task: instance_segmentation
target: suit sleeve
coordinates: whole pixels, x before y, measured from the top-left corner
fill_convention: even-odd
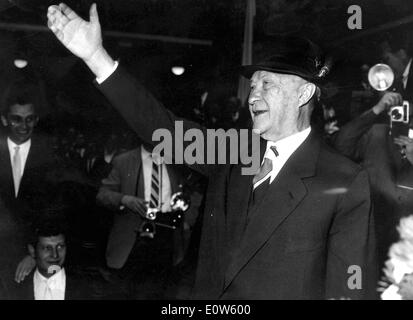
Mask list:
[[[376,253],[374,224],[372,210],[370,200],[370,194],[367,173],[364,171],[360,171],[353,180],[348,188],[347,192],[338,200],[338,208],[329,231],[328,246],[326,290],[326,298],[341,299],[339,298],[362,299],[370,299],[375,298],[376,291],[377,275]]]
[[[365,145],[367,139],[366,134],[373,125],[377,117],[372,110],[369,110],[364,113],[358,117],[349,122],[340,129],[334,137],[333,142],[334,147],[342,154],[351,159],[355,161],[360,161],[363,157],[363,152],[365,149],[364,145]]]
[[[113,163],[112,169],[108,176],[102,180],[102,184],[98,192],[96,199],[97,199],[97,203],[109,209],[116,210],[120,209],[121,201],[123,195],[120,191],[121,180],[119,168],[120,165],[118,159],[114,158]]]
[[[139,135],[142,140],[151,145],[155,145],[163,141],[154,141],[153,136],[155,130],[162,129],[162,131],[156,131],[161,135],[170,137],[170,143],[165,138],[166,143],[172,144],[173,147],[170,154],[165,154],[165,160],[171,164],[184,164],[184,157],[176,158],[177,154],[183,155],[186,146],[190,145],[192,141],[184,141],[183,134],[190,129],[196,129],[201,130],[203,137],[206,137],[206,129],[194,122],[183,119],[176,116],[166,109],[161,102],[156,99],[150,92],[130,75],[120,66],[119,66],[112,75],[101,84],[97,86],[110,102],[120,113],[134,131]],[[209,175],[211,165],[203,164],[190,164],[191,168],[205,175]],[[204,143],[203,153],[206,157],[206,147],[207,143]],[[183,129],[176,130],[176,125]]]

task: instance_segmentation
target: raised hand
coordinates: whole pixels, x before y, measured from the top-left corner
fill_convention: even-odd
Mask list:
[[[101,28],[97,11],[96,4],[92,4],[90,11],[90,22],[84,20],[80,17],[70,8],[65,3],[61,3],[58,5],[49,6],[47,14],[48,22],[48,26],[65,47],[75,55],[82,59],[87,63],[89,61],[102,50],[102,39]]]

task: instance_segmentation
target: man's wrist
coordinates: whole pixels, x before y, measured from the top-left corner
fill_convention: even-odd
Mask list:
[[[111,73],[115,65],[115,61],[114,61],[103,47],[99,47],[89,59],[85,60],[84,61],[97,78],[102,78]]]
[[[373,106],[372,110],[374,114],[378,115],[382,113],[384,109],[379,105],[377,104],[374,106]]]

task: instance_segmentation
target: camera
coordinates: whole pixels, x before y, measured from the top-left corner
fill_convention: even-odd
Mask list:
[[[389,113],[391,122],[397,122],[408,123],[409,121],[409,102],[407,101],[403,101],[403,105],[401,106],[395,106],[390,109]]]

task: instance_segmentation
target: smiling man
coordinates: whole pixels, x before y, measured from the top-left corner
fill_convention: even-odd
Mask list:
[[[87,278],[83,276],[78,272],[74,272],[73,268],[66,268],[67,244],[67,226],[61,212],[55,210],[53,211],[43,211],[39,213],[39,217],[33,226],[30,243],[28,245],[28,249],[30,254],[35,261],[35,269],[20,284],[14,283],[14,290],[15,294],[11,298],[22,300],[70,300],[93,299],[93,278]]]
[[[255,175],[242,175],[242,164],[200,165],[188,165],[209,178],[204,214],[194,295],[198,299],[282,299],[369,298],[374,291],[375,279],[371,268],[375,249],[373,239],[369,187],[366,173],[358,166],[327,147],[311,128],[310,117],[319,91],[317,87],[324,77],[323,60],[315,44],[303,39],[284,39],[277,42],[276,51],[259,64],[242,67],[242,74],[251,79],[251,92],[248,100],[254,128],[261,136],[260,152],[253,147],[252,152],[260,153],[261,167]],[[96,5],[91,6],[89,23],[64,4],[48,7],[48,26],[66,47],[85,62],[97,78],[98,87],[144,141],[153,144],[152,133],[156,128],[164,128],[174,133],[174,122],[179,120],[111,58],[102,45],[101,31]],[[195,128],[206,131],[197,124],[183,120],[184,130]]]
[[[55,189],[55,184],[50,181],[50,173],[58,168],[58,163],[48,139],[41,135],[34,133],[40,117],[36,114],[36,108],[41,107],[42,96],[38,84],[22,78],[11,83],[2,94],[1,107],[1,121],[4,128],[4,134],[0,136],[0,197],[8,213],[10,223],[7,228],[15,234],[12,246],[1,243],[3,275],[8,282],[13,280],[17,264],[27,252],[26,248],[27,242],[26,236],[29,234],[30,226],[36,216],[38,208],[47,203]],[[5,212],[0,212],[0,215],[5,215]]]

